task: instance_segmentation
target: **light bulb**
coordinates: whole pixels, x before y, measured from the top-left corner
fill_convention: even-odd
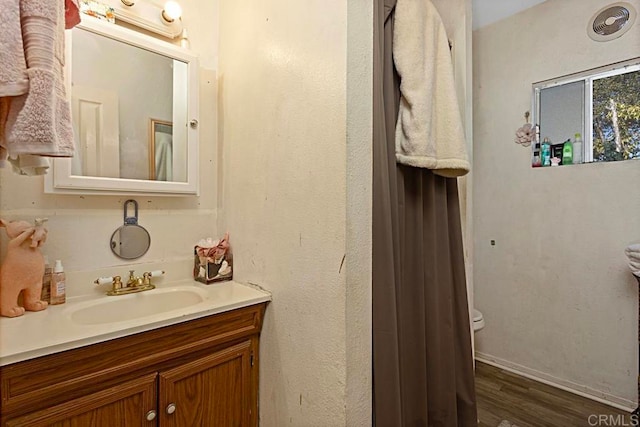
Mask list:
[[[162,12],[162,18],[167,22],[172,22],[181,17],[182,13],[182,9],[178,2],[174,1],[167,1]]]

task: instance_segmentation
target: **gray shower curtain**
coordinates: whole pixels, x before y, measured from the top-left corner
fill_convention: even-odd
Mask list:
[[[393,64],[392,47],[395,0],[374,0],[374,97],[373,186],[373,354],[374,424],[378,427],[425,426],[462,427],[477,425],[474,381],[457,182],[456,178],[445,178],[434,174],[429,170],[396,164],[394,136],[400,98],[399,79]]]

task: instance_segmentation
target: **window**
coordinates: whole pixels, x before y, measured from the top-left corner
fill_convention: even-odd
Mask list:
[[[636,159],[640,158],[640,57],[636,59],[590,71],[534,84],[534,122],[538,125],[539,139],[549,138],[552,144],[560,144],[569,139],[574,140],[575,133],[580,133],[583,138],[583,162],[597,162]]]

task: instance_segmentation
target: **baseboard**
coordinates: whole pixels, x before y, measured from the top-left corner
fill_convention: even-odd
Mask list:
[[[631,413],[637,406],[635,402],[582,385],[541,372],[503,359],[476,351],[475,354],[475,359],[479,361],[504,370],[547,385],[581,396]]]

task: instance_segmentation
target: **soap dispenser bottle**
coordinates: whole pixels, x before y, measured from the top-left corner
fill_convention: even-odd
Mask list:
[[[562,164],[564,165],[568,165],[573,163],[573,147],[572,143],[570,139],[568,139],[564,142],[563,146],[562,155]]]
[[[51,282],[51,289],[50,293],[51,305],[63,304],[66,300],[66,280],[64,271],[63,266],[61,260],[57,260],[56,259]]]

